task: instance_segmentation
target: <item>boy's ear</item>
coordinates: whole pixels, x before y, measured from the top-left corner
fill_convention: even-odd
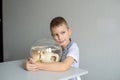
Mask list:
[[[70,27],[69,29],[69,33],[71,36],[72,31]]]
[[[53,36],[52,32],[51,35],[52,36]]]

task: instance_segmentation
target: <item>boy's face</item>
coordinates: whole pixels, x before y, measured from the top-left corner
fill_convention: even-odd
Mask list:
[[[53,28],[52,27],[51,34],[52,36],[55,41],[63,48],[64,48],[68,45],[70,36],[71,34],[71,30],[66,26],[68,25],[62,24],[57,26]]]

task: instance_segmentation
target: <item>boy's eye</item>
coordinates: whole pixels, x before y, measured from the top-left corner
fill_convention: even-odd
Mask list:
[[[59,34],[53,34],[53,36],[57,36]]]
[[[64,31],[62,32],[60,33],[63,34],[66,32]]]
[[[62,35],[66,33],[66,32],[67,31],[63,31],[59,33]],[[52,34],[52,36],[59,36],[59,34]]]

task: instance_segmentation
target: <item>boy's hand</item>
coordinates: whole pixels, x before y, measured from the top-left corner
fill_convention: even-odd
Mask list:
[[[28,58],[30,59],[26,60],[24,66],[26,70],[31,71],[35,71],[39,70],[37,65],[35,64],[37,64],[32,58]]]

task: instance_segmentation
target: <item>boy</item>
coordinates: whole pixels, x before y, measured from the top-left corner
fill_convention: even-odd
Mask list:
[[[72,67],[70,66],[78,68],[79,66],[79,49],[76,43],[72,41],[70,37],[71,33],[71,30],[68,25],[66,21],[63,17],[56,17],[54,18],[53,19],[50,24],[50,27],[51,35],[56,42],[62,47],[62,56],[59,62],[55,62],[39,63],[36,62],[31,58],[25,62],[25,68],[29,71],[43,70],[56,71],[64,71],[68,69],[70,68],[68,67]],[[69,79],[72,80],[79,80],[76,78],[72,78],[74,79]]]

